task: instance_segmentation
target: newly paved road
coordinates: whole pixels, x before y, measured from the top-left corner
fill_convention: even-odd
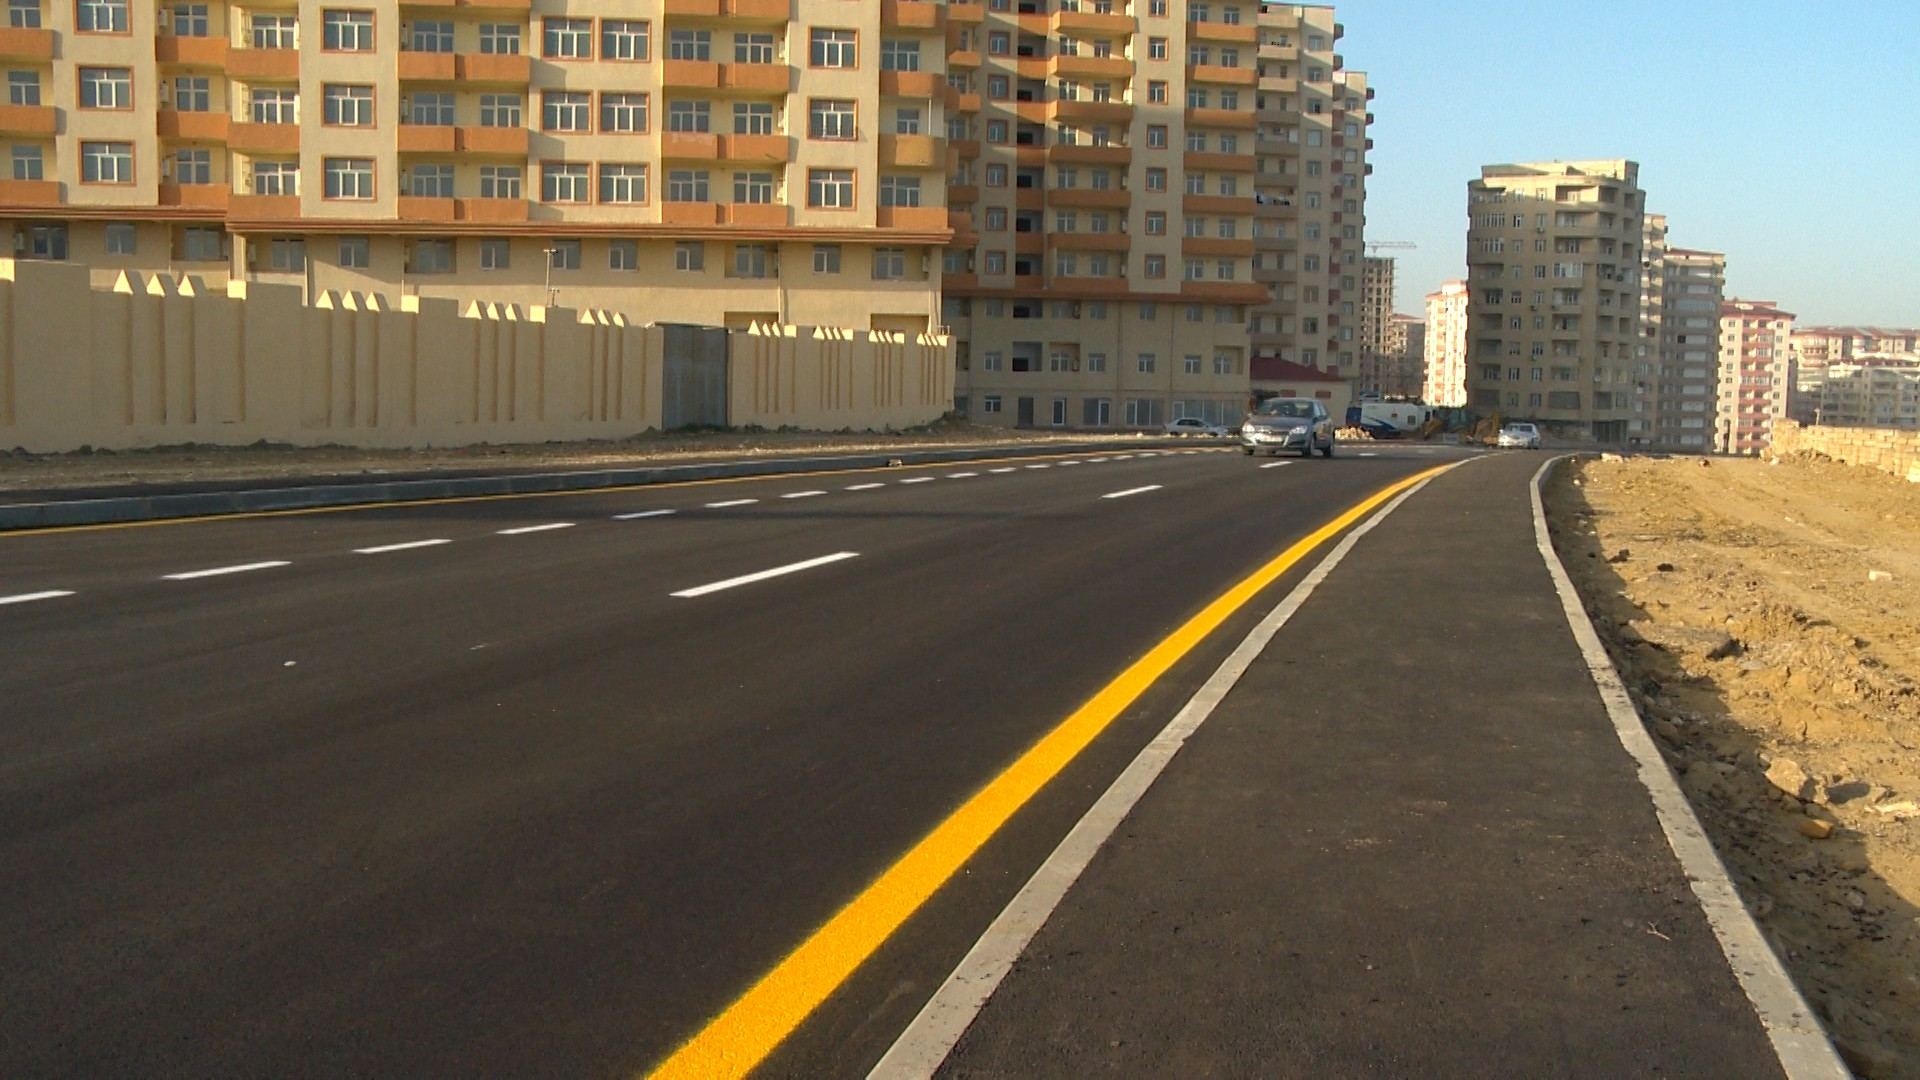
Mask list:
[[[1446,458],[1408,449],[1278,465],[1228,452],[1079,455],[1069,458],[0,537],[0,979],[0,1075],[602,1074],[643,1069],[670,1051],[1028,744],[1215,594],[1365,493]],[[1223,646],[1211,642],[1060,778],[816,1019],[837,1036],[794,1067],[872,1062],[919,1004],[895,989],[935,983],[1045,851]],[[699,596],[672,594],[846,552],[853,557]]]

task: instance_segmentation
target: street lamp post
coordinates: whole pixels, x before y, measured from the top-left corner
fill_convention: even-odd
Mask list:
[[[552,277],[554,257],[559,249],[552,247],[542,248],[545,260],[544,269],[544,284],[545,306],[550,307],[556,306],[557,297],[552,284]]]

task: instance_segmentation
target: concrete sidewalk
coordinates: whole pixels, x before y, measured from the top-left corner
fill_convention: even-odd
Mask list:
[[[1100,850],[944,1062],[943,1075],[1314,1076],[1783,1076],[1782,1064],[1707,920],[1591,678],[1534,538],[1528,483],[1542,457],[1517,453],[1480,461],[1441,476],[1364,538],[1272,641]]]

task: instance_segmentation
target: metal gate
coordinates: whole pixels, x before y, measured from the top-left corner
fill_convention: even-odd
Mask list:
[[[665,326],[665,351],[663,369],[663,427],[669,430],[695,426],[728,427],[728,333],[725,329],[687,325],[670,324]]]

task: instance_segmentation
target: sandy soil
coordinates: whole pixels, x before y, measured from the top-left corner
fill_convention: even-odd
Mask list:
[[[388,474],[501,469],[527,470],[613,468],[688,461],[781,456],[807,453],[921,449],[1057,441],[1137,441],[1145,436],[1131,433],[1098,434],[1027,431],[945,422],[901,433],[735,432],[650,433],[618,441],[476,446],[419,450],[370,450],[336,446],[310,448],[268,445],[241,447],[178,446],[147,450],[40,455],[0,450],[0,491],[72,489],[197,481],[280,480],[315,477],[359,478]]]
[[[1820,459],[1753,461],[1633,458],[1585,461],[1558,471],[1547,497],[1556,543],[1641,709],[1754,914],[1859,1076],[1920,1077],[1920,698],[1920,485]]]

